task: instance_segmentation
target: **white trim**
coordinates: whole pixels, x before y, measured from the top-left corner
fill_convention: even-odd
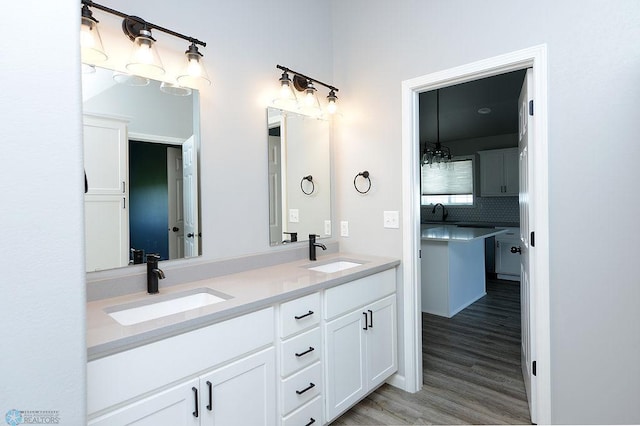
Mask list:
[[[533,99],[535,99],[534,142],[530,149],[533,160],[533,188],[534,222],[530,228],[536,232],[535,254],[532,267],[535,279],[534,302],[535,306],[536,352],[534,358],[537,362],[537,385],[536,412],[532,416],[538,424],[550,424],[551,418],[549,271],[548,171],[547,98],[547,47],[544,44],[407,80],[402,82],[402,159],[403,219],[405,225],[403,229],[403,315],[405,335],[405,365],[406,391],[417,392],[422,385],[422,366],[420,290],[420,263],[418,258],[420,229],[419,170],[418,93],[526,68],[533,67]]]
[[[143,142],[158,143],[168,144],[175,145],[182,145],[186,139],[174,137],[142,133],[134,132],[128,132],[128,140],[134,140]]]

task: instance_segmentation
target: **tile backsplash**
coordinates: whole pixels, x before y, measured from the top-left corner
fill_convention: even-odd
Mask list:
[[[474,207],[447,207],[448,215],[447,222],[476,222],[499,223],[519,223],[519,208],[518,197],[476,197]],[[440,221],[442,216],[442,211],[439,207],[434,215],[432,212],[433,206],[421,206],[421,222],[434,221]]]

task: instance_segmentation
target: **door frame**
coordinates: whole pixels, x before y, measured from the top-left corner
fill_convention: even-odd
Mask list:
[[[405,336],[404,360],[405,368],[405,391],[416,392],[422,388],[422,349],[421,292],[420,282],[421,270],[419,255],[420,245],[420,200],[418,195],[420,186],[419,147],[419,120],[418,99],[419,93],[526,68],[533,67],[533,97],[534,101],[533,142],[530,148],[531,166],[533,174],[532,219],[531,229],[536,232],[536,244],[532,251],[530,268],[535,281],[531,303],[534,307],[532,325],[535,329],[535,359],[537,363],[536,413],[532,415],[539,424],[549,424],[551,420],[550,329],[549,283],[548,154],[547,64],[547,48],[546,43],[528,48],[410,79],[402,82],[402,163],[403,249],[403,302],[404,310],[402,318]]]

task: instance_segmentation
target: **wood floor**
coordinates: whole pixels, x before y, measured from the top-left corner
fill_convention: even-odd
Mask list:
[[[423,313],[423,388],[419,393],[411,394],[385,384],[331,424],[335,425],[414,425],[437,424],[531,424],[520,364],[520,305],[519,284],[507,281],[487,280],[487,295],[450,319]]]

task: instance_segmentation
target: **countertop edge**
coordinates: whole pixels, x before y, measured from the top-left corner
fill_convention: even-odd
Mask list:
[[[142,346],[161,340],[185,333],[245,314],[267,308],[275,304],[280,303],[322,290],[333,287],[397,267],[401,264],[400,259],[380,258],[374,265],[353,271],[347,270],[332,274],[326,274],[327,279],[321,282],[291,290],[216,312],[149,330],[131,336],[127,336],[91,346],[87,348],[87,361],[92,361]],[[336,256],[359,257],[357,255],[337,253]],[[374,258],[371,256],[360,256],[368,258]],[[324,274],[314,272],[310,274]],[[291,262],[296,264],[301,262]]]

